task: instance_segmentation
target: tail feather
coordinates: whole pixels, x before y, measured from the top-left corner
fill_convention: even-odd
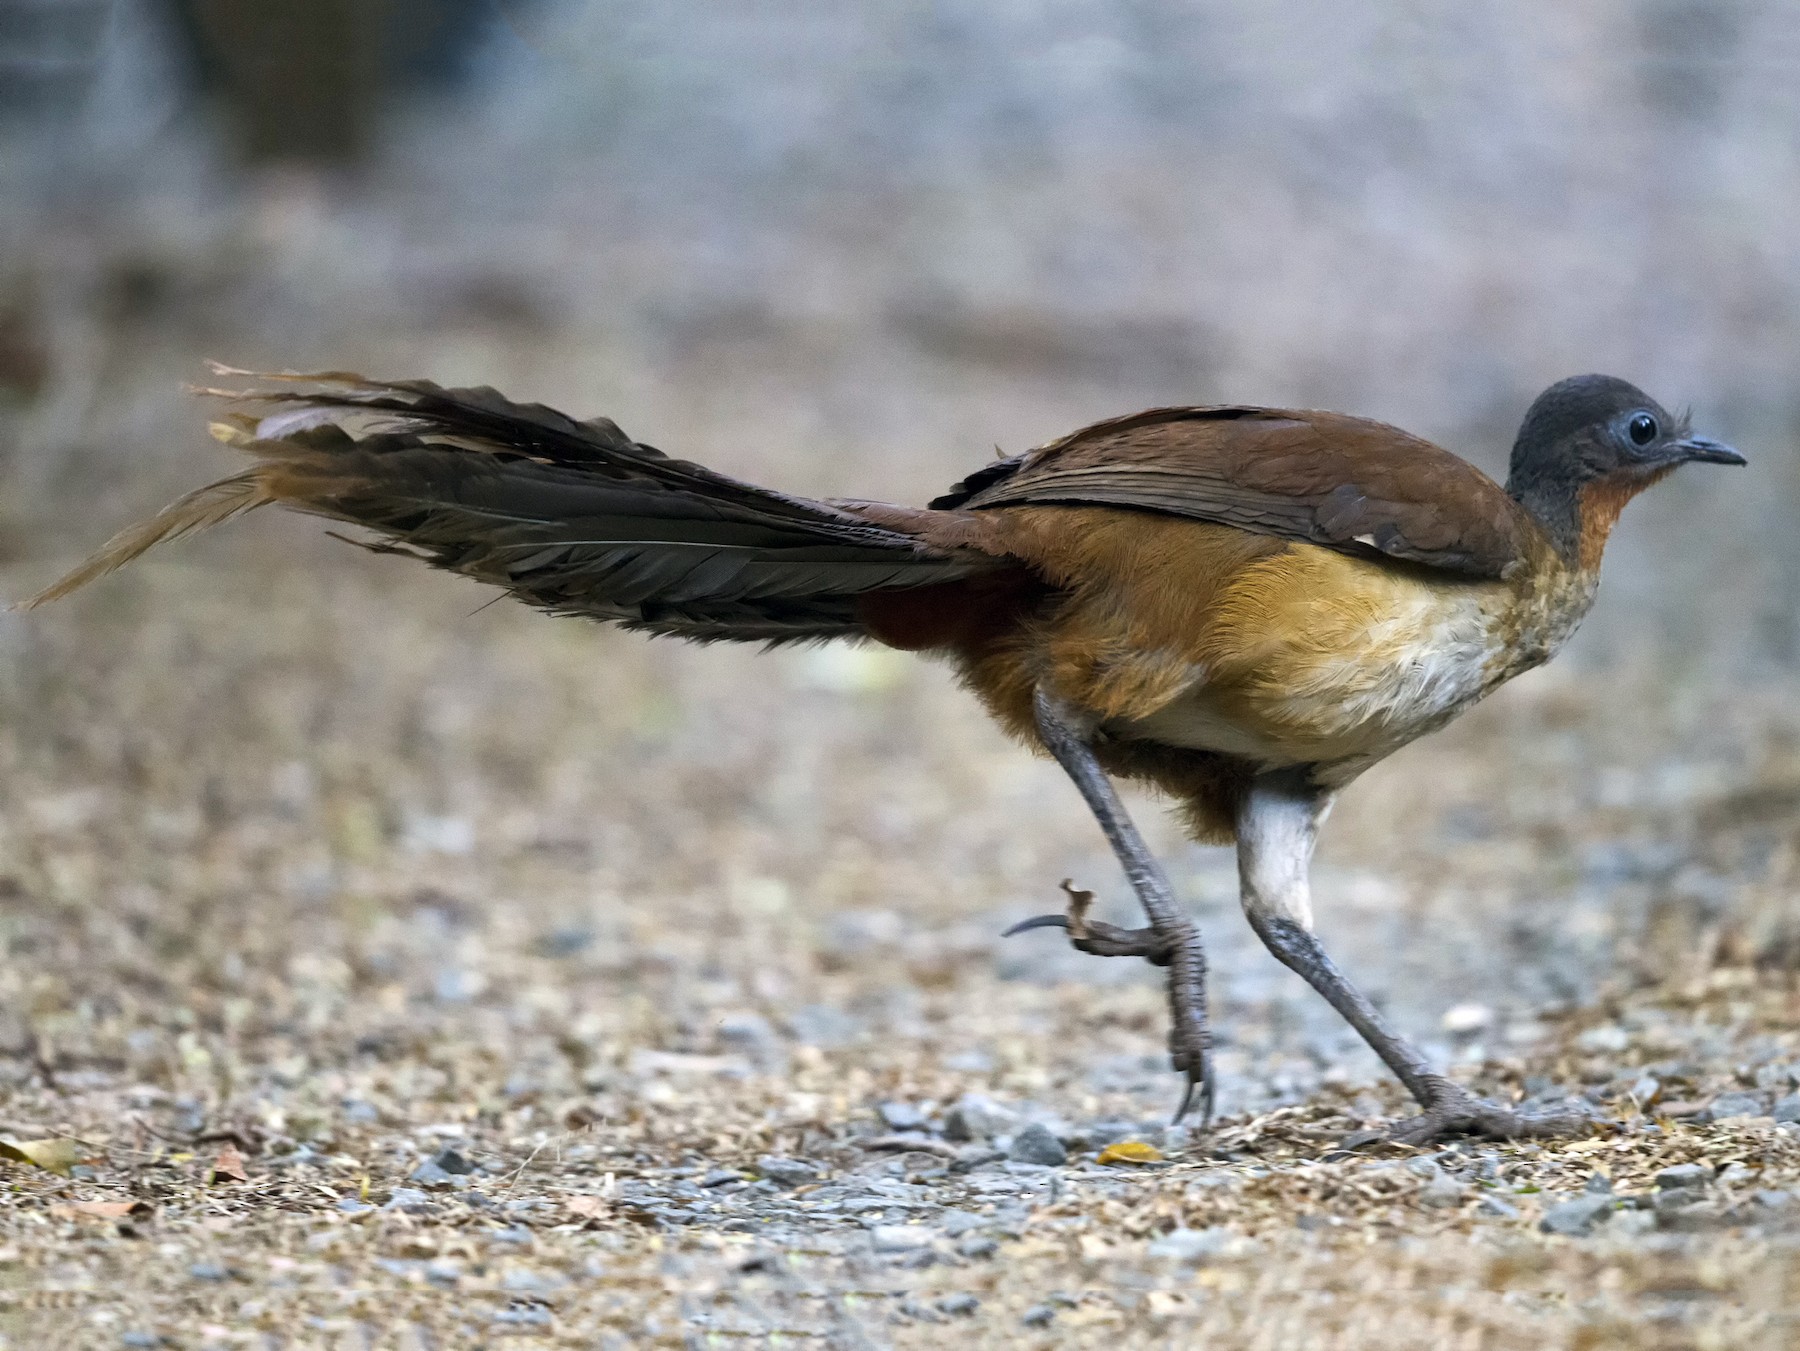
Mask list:
[[[265,489],[260,469],[251,469],[205,486],[183,496],[150,519],[119,532],[77,568],[16,607],[24,611],[52,602],[127,564],[160,543],[215,526],[276,500]]]
[[[187,496],[151,520],[126,532],[25,605],[51,601],[132,560],[155,544],[217,523],[269,502],[369,528],[380,538],[369,547],[410,553],[431,564],[499,586],[536,607],[694,638],[803,639],[860,634],[856,598],[873,591],[938,584],[992,569],[999,561],[971,547],[930,544],[900,524],[906,517],[794,497],[747,484],[633,441],[608,419],[579,422],[544,406],[514,404],[491,389],[446,390],[425,382],[376,382],[343,372],[255,377],[294,387],[208,392],[273,411],[231,413],[213,427],[214,435],[259,459],[257,466]]]

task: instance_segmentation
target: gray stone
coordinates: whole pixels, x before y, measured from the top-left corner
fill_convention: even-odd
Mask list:
[[[434,1208],[431,1199],[425,1192],[413,1188],[399,1187],[393,1189],[389,1200],[382,1209],[388,1211],[395,1211],[413,1214],[428,1213]]]
[[[742,1181],[744,1176],[735,1169],[720,1168],[712,1170],[705,1174],[700,1183],[700,1187],[710,1189]]]
[[[495,1312],[492,1316],[493,1322],[505,1325],[536,1327],[549,1326],[553,1321],[551,1310],[543,1305],[534,1303],[515,1304],[507,1309]]]
[[[1732,1092],[1719,1095],[1706,1109],[1703,1119],[1713,1122],[1742,1118],[1760,1117],[1767,1114],[1767,1100],[1762,1094],[1753,1092]]]
[[[1024,1128],[1015,1135],[1008,1150],[1008,1159],[1014,1162],[1054,1167],[1067,1163],[1067,1152],[1061,1142],[1042,1124],[1034,1124]]]
[[[1784,1190],[1764,1189],[1756,1192],[1753,1199],[1759,1206],[1769,1209],[1786,1209],[1794,1205],[1796,1199],[1793,1193]]]
[[[210,1262],[199,1262],[191,1265],[187,1271],[190,1278],[198,1281],[219,1282],[228,1280],[231,1275],[230,1270],[221,1264]]]
[[[1448,1209],[1460,1205],[1466,1193],[1464,1185],[1441,1171],[1422,1188],[1418,1195],[1419,1204],[1429,1209]]]
[[[1594,1195],[1611,1195],[1614,1190],[1612,1180],[1603,1173],[1593,1173],[1588,1179],[1584,1187],[1586,1193]]]
[[[999,1244],[992,1238],[985,1235],[971,1233],[963,1237],[957,1246],[957,1253],[966,1258],[979,1260],[990,1257],[998,1251]]]
[[[342,1213],[351,1215],[360,1214],[372,1211],[374,1207],[356,1197],[346,1196],[340,1198],[337,1204],[337,1209]]]
[[[1792,1122],[1800,1122],[1800,1093],[1788,1095],[1775,1102],[1771,1110],[1772,1118],[1779,1123]]]
[[[1477,1214],[1483,1217],[1516,1220],[1521,1216],[1518,1208],[1499,1197],[1491,1194],[1482,1197],[1477,1207]]]
[[[950,1208],[939,1217],[940,1229],[948,1236],[954,1238],[959,1237],[971,1231],[988,1227],[996,1222],[997,1217]]]
[[[965,1292],[957,1292],[945,1296],[936,1301],[936,1307],[941,1313],[954,1317],[964,1317],[971,1316],[979,1309],[980,1300],[975,1296]]]
[[[982,1094],[966,1093],[945,1114],[944,1133],[951,1140],[965,1142],[983,1141],[1016,1130],[1019,1118],[1014,1111]]]
[[[415,1168],[409,1176],[408,1180],[417,1183],[423,1187],[452,1187],[456,1179],[439,1165],[434,1159],[428,1159]]]
[[[1668,1190],[1701,1187],[1711,1183],[1715,1175],[1713,1168],[1702,1164],[1690,1163],[1668,1167],[1657,1172],[1654,1176],[1654,1185],[1660,1190]]]
[[[928,1122],[924,1113],[914,1104],[896,1101],[882,1103],[878,1110],[881,1117],[888,1127],[896,1131],[922,1131],[928,1129]]]
[[[1586,1236],[1613,1216],[1615,1201],[1610,1195],[1586,1195],[1554,1206],[1544,1214],[1539,1227],[1543,1232],[1574,1237]]]
[[[1627,1237],[1639,1237],[1658,1227],[1654,1213],[1643,1210],[1627,1210],[1617,1214],[1609,1224],[1609,1233]]]
[[[1037,1304],[1028,1308],[1021,1317],[1021,1322],[1028,1327],[1041,1327],[1048,1326],[1053,1320],[1055,1316],[1055,1310],[1046,1304]]]
[[[785,1156],[764,1155],[757,1160],[757,1171],[765,1178],[781,1187],[793,1188],[818,1181],[821,1174],[815,1164]]]
[[[1219,1226],[1200,1230],[1178,1228],[1151,1242],[1146,1249],[1149,1256],[1172,1259],[1183,1262],[1198,1262],[1222,1254],[1231,1243],[1231,1232]]]
[[[475,1173],[475,1165],[454,1149],[446,1148],[432,1160],[444,1173],[455,1176],[469,1175]]]
[[[1665,1187],[1658,1190],[1653,1199],[1653,1209],[1660,1213],[1670,1213],[1692,1207],[1706,1201],[1707,1192],[1702,1187]]]
[[[788,1027],[794,1038],[802,1043],[825,1049],[842,1047],[854,1041],[862,1034],[863,1026],[859,1020],[840,1010],[824,1005],[808,1005],[795,1010],[787,1018]]]
[[[909,1253],[929,1248],[934,1240],[933,1231],[922,1226],[896,1225],[879,1225],[870,1230],[871,1244],[875,1251],[881,1253]]]

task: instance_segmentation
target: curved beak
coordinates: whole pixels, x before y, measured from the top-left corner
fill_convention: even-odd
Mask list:
[[[1698,462],[1742,466],[1748,463],[1746,457],[1727,444],[1704,437],[1689,436],[1673,444],[1678,462]]]

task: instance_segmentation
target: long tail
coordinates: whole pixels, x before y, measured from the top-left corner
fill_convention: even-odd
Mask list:
[[[78,568],[23,604],[26,609],[56,599],[131,561],[158,543],[215,525],[271,502],[367,528],[384,538],[368,547],[411,554],[431,564],[494,585],[537,607],[695,639],[804,640],[860,634],[859,596],[957,580],[991,569],[998,560],[971,548],[929,543],[897,526],[922,513],[808,501],[742,483],[631,440],[609,419],[578,422],[543,406],[512,404],[490,388],[447,390],[422,381],[380,382],[345,373],[262,375],[217,367],[218,374],[279,382],[277,389],[205,390],[263,411],[231,413],[211,427],[215,437],[256,457],[254,467],[200,489],[111,540]]]

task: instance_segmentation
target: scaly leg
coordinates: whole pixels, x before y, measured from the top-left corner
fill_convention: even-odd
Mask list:
[[[1424,1109],[1420,1115],[1402,1120],[1376,1136],[1354,1138],[1353,1145],[1380,1138],[1418,1146],[1444,1135],[1467,1133],[1502,1138],[1578,1133],[1593,1123],[1581,1113],[1532,1114],[1515,1111],[1480,1098],[1432,1068],[1421,1052],[1396,1032],[1333,963],[1313,934],[1308,872],[1319,826],[1331,808],[1332,794],[1308,785],[1304,768],[1261,775],[1253,785],[1240,814],[1237,833],[1242,902],[1252,928],[1276,958],[1300,975],[1338,1011],[1390,1068]]]
[[[1098,821],[1151,923],[1147,929],[1130,930],[1087,920],[1085,911],[1093,896],[1063,883],[1071,901],[1066,915],[1041,916],[1013,927],[1008,934],[1040,927],[1064,927],[1078,950],[1109,956],[1140,956],[1169,969],[1168,989],[1172,1018],[1170,1046],[1172,1067],[1186,1075],[1186,1087],[1174,1118],[1179,1123],[1199,1096],[1203,1129],[1210,1121],[1214,1102],[1211,1043],[1206,1010],[1206,957],[1197,927],[1179,906],[1163,870],[1145,844],[1089,745],[1080,716],[1040,688],[1033,699],[1036,724],[1044,744],[1076,785]]]

